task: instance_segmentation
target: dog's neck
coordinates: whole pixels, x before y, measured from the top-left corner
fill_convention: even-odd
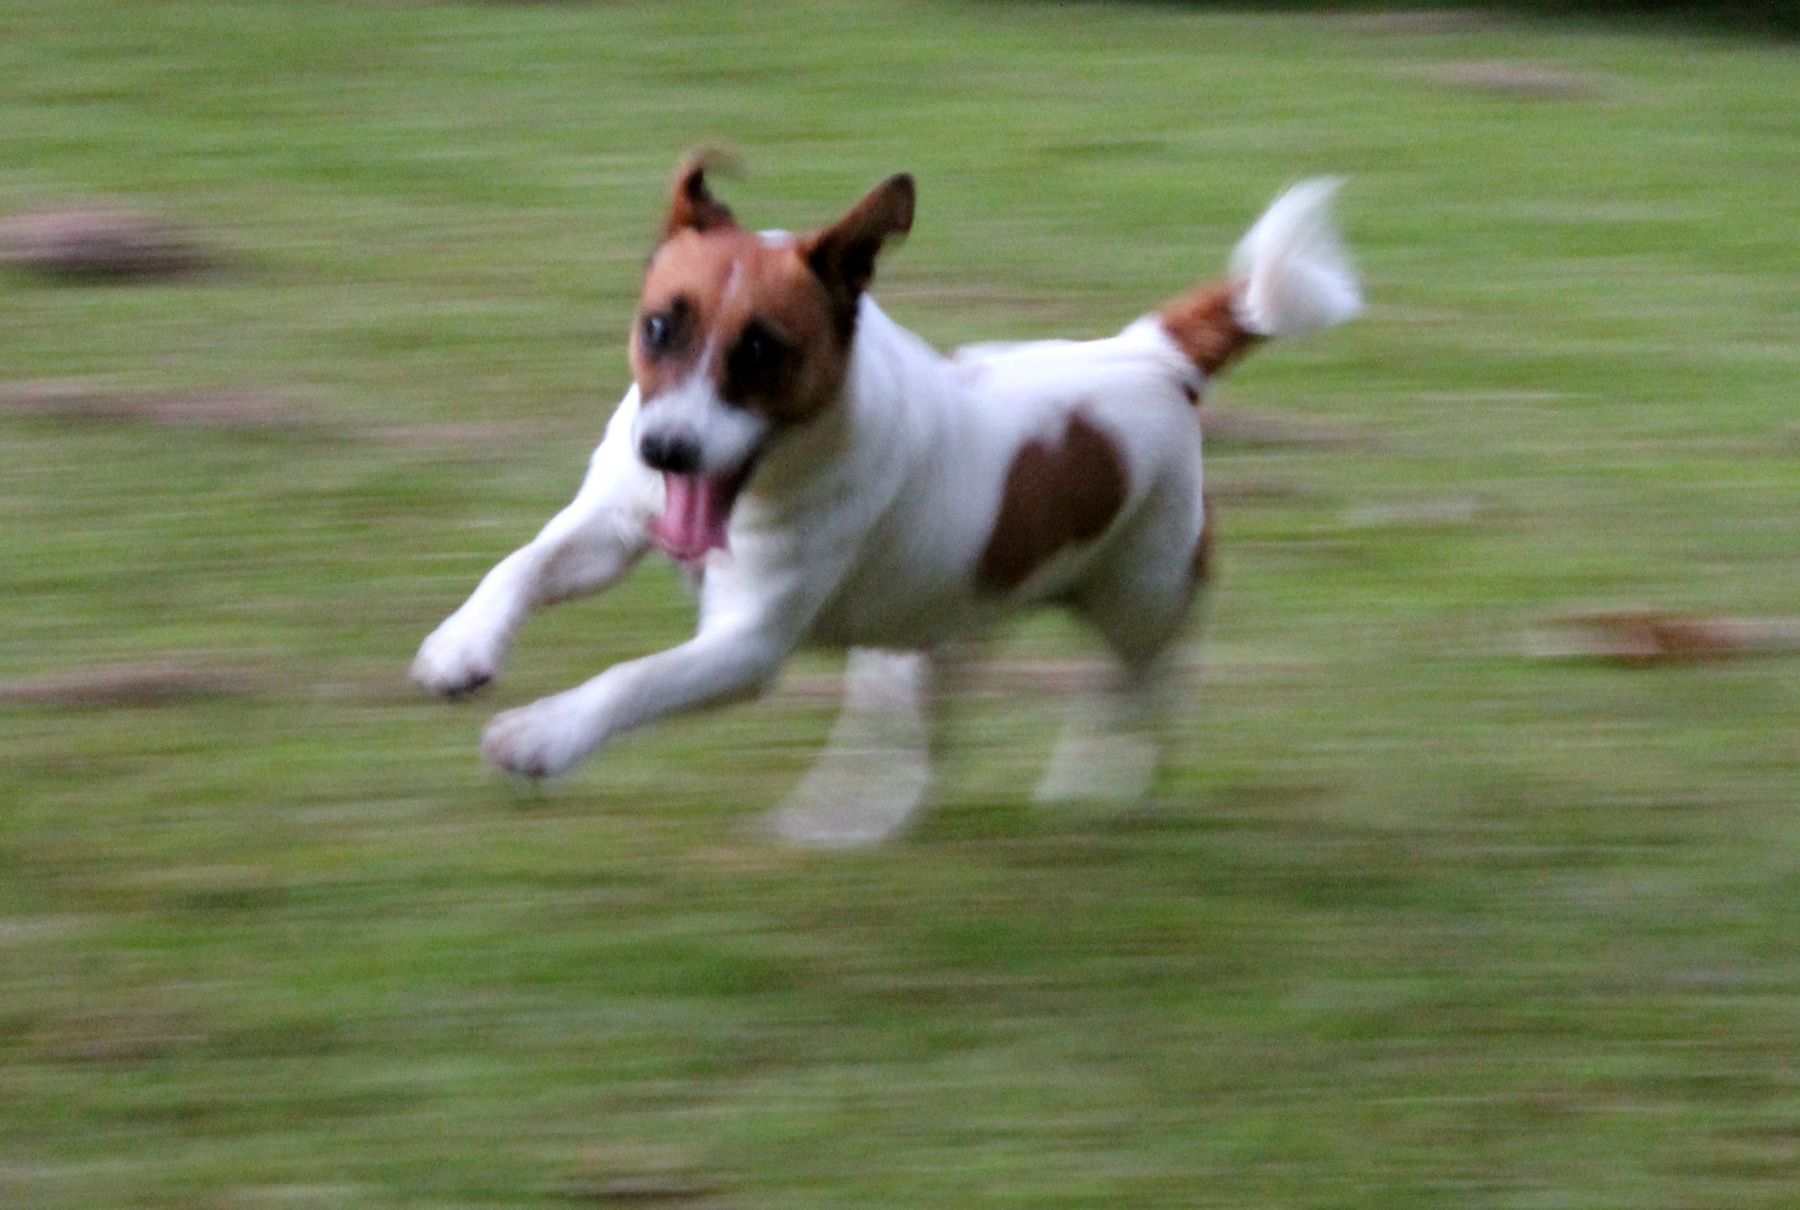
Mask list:
[[[922,339],[893,320],[866,294],[859,303],[858,318],[843,385],[836,403],[806,423],[781,433],[769,448],[745,493],[775,507],[822,490],[839,491],[845,474],[857,476],[857,491],[877,488],[885,470],[897,469],[904,461],[896,456],[902,444],[915,445],[928,434],[930,402],[943,397],[950,376],[949,361]]]

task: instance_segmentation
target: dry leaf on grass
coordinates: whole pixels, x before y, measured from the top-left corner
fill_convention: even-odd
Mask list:
[[[142,707],[167,705],[211,698],[247,695],[253,688],[253,678],[246,670],[171,662],[110,665],[0,683],[0,703],[61,707]]]
[[[1800,619],[1749,619],[1692,617],[1650,610],[1623,610],[1568,616],[1549,620],[1534,628],[1527,636],[1527,652],[1537,658],[1587,660],[1642,666],[1701,661],[1800,650]]]
[[[190,237],[161,220],[122,209],[90,206],[19,214],[0,221],[0,264],[45,277],[68,281],[107,282],[156,280],[190,276],[215,267],[218,262]]]

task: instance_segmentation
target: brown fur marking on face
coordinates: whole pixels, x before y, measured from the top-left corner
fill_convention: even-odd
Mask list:
[[[1231,304],[1235,288],[1230,282],[1200,288],[1166,305],[1159,315],[1164,329],[1196,366],[1208,375],[1218,372],[1263,339],[1246,330],[1238,320]]]
[[[1126,466],[1112,440],[1081,413],[1071,413],[1059,444],[1035,439],[1019,449],[1009,470],[995,523],[978,565],[978,578],[985,587],[1002,591],[1016,588],[1065,545],[1100,538],[1125,504],[1127,492]]]
[[[1214,521],[1215,513],[1213,499],[1210,493],[1202,492],[1203,521],[1193,553],[1191,565],[1191,578],[1196,589],[1204,588],[1212,580],[1214,568]]]
[[[744,231],[706,186],[705,171],[720,162],[717,152],[690,155],[677,169],[661,242],[651,258],[629,353],[644,405],[704,368],[716,392],[728,403],[760,413],[778,424],[801,424],[826,409],[839,395],[847,369],[859,298],[870,282],[881,246],[910,229],[915,197],[914,181],[903,173],[883,181],[834,225],[804,237],[770,241]],[[654,348],[645,324],[655,320],[661,345]]]
[[[850,349],[838,334],[833,299],[792,243],[771,243],[733,226],[706,231],[682,230],[663,243],[652,258],[631,343],[631,366],[646,406],[651,406],[660,393],[689,378],[709,356],[706,371],[722,398],[783,423],[801,423],[829,405],[841,389]],[[778,340],[780,355],[772,372],[747,379],[733,354],[753,323]],[[644,321],[649,315],[679,312],[682,330],[666,352],[659,354],[645,347]]]

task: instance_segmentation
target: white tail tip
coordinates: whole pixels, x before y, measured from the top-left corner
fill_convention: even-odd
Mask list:
[[[1334,326],[1353,318],[1363,310],[1360,286],[1332,222],[1331,205],[1342,178],[1315,178],[1296,185],[1281,194],[1238,244],[1230,263],[1232,277],[1240,283],[1233,304],[1238,321],[1250,332],[1267,337],[1295,336]]]

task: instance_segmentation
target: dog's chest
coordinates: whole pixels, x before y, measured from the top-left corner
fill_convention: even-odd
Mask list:
[[[974,575],[975,553],[991,517],[992,504],[984,499],[972,503],[979,520],[960,515],[943,495],[915,502],[901,514],[874,528],[860,542],[858,555],[819,613],[812,628],[811,641],[826,646],[927,647],[974,627],[991,617],[995,603],[982,595]]]

